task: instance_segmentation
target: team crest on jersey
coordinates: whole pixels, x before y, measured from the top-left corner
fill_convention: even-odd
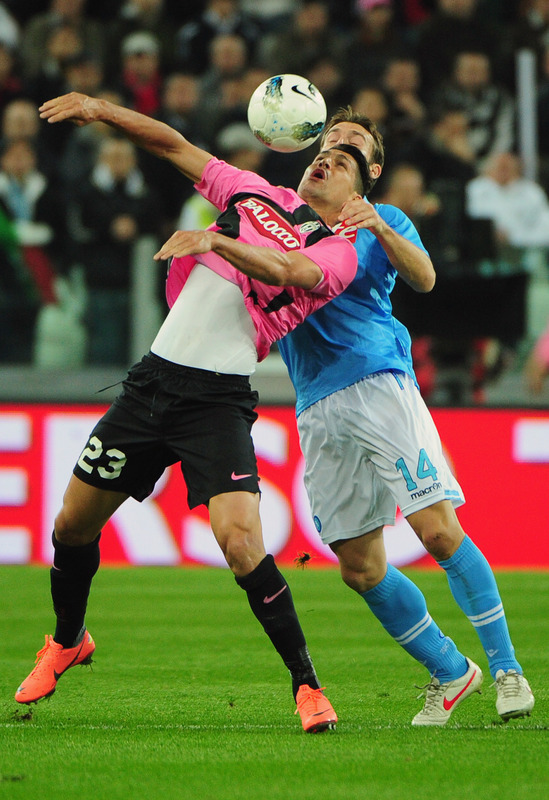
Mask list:
[[[300,233],[304,235],[311,233],[317,230],[321,227],[321,223],[318,219],[313,221],[309,221],[298,226],[298,228]]]
[[[237,207],[243,211],[253,226],[262,236],[266,235],[283,246],[287,250],[296,249],[300,247],[300,242],[291,226],[271,207],[267,204],[252,198],[248,198],[237,203]]]
[[[332,231],[336,234],[344,238],[352,243],[354,243],[356,240],[358,230],[356,226],[345,226],[341,221],[332,227]]]

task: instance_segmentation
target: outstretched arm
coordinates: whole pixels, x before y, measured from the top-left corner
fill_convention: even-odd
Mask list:
[[[194,182],[200,181],[205,167],[212,155],[193,145],[180,134],[166,124],[145,115],[101,99],[94,98],[74,92],[46,101],[39,109],[40,117],[50,123],[55,123],[68,120],[80,126],[95,122],[103,122],[121,132],[138,146],[158,157],[170,161],[173,165]]]
[[[317,264],[300,252],[282,252],[270,247],[256,246],[237,241],[217,232],[209,230],[205,231],[176,231],[154,256],[155,260],[214,252],[245,274],[266,284],[278,286],[294,286],[309,290],[315,287],[323,277],[323,272]]]
[[[397,271],[402,279],[416,291],[425,293],[431,291],[435,284],[436,277],[434,267],[427,253],[410,241],[399,234],[385,222],[372,205],[361,198],[345,203],[340,214],[339,219],[349,225],[355,225],[360,228],[368,228],[377,238],[384,250],[391,264]]]

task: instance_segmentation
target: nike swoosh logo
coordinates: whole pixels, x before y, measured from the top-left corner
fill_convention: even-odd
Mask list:
[[[456,702],[463,694],[468,688],[474,679],[477,674],[476,669],[467,684],[463,688],[453,699],[449,701],[444,697],[443,704],[444,710],[448,711],[452,709]]]
[[[310,99],[310,96],[300,90],[297,85],[295,85],[291,87],[294,92],[299,94],[307,98],[308,99]]]
[[[287,585],[283,585],[285,586],[272,596],[265,596],[263,601],[265,605],[270,603],[280,595],[287,589]]]
[[[252,477],[252,473],[246,474],[237,474],[233,471],[231,475],[231,479],[237,481],[235,480],[240,480],[245,478]]]

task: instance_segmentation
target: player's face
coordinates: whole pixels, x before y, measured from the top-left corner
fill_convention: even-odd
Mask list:
[[[357,162],[345,152],[335,149],[321,151],[306,170],[298,188],[298,194],[308,202],[317,198],[332,202],[336,205],[342,204],[357,194],[357,181],[359,181],[360,175]]]
[[[374,147],[374,142],[373,138],[369,132],[361,126],[350,122],[339,122],[328,130],[323,139],[322,144],[322,148],[329,148],[341,144],[355,145],[364,155],[367,161],[370,162]]]

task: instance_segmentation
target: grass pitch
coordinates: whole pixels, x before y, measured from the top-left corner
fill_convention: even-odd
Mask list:
[[[226,800],[396,800],[477,797],[481,800],[543,800],[549,784],[549,573],[498,573],[498,579],[517,653],[537,698],[532,717],[503,724],[495,712],[495,693],[477,636],[453,602],[442,571],[407,571],[425,592],[431,612],[445,632],[485,670],[484,690],[462,703],[444,729],[414,729],[409,723],[421,705],[415,685],[425,684],[428,673],[392,642],[360,598],[344,587],[336,570],[285,569],[318,672],[340,717],[337,732],[305,735],[294,709],[287,672],[248,607],[245,596],[227,570],[154,568],[101,569],[94,581],[87,622],[97,644],[94,666],[73,668],[61,679],[54,697],[28,709],[12,700],[17,685],[28,673],[46,632],[53,632],[47,568],[0,567],[0,582],[4,611],[0,620],[0,797],[15,800],[69,799]]]

